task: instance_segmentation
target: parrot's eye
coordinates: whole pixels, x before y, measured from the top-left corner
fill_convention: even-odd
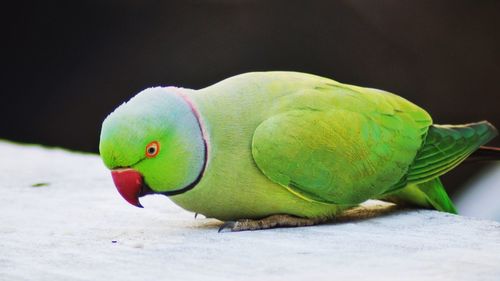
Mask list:
[[[154,141],[150,143],[146,146],[146,151],[145,153],[146,157],[151,158],[156,156],[159,152],[160,147],[158,142],[156,141]]]

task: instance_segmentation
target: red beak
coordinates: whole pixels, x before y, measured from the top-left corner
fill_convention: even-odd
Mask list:
[[[123,198],[128,202],[133,205],[138,207],[143,208],[138,199],[140,197],[143,185],[143,179],[141,174],[135,170],[131,169],[117,169],[111,171],[112,177],[115,185],[118,191]]]

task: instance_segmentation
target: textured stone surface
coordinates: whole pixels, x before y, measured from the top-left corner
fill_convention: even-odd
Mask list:
[[[145,209],[134,208],[122,200],[114,188],[109,173],[95,155],[0,142],[0,191],[3,199],[0,208],[0,280],[254,280],[345,280],[350,277],[362,280],[500,280],[500,223],[423,210],[397,210],[393,206],[372,202],[333,223],[312,227],[233,233],[217,233],[218,221],[207,219],[194,219],[192,214],[177,207],[165,197],[151,196],[141,199]]]

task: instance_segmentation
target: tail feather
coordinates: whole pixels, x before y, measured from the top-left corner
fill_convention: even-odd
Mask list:
[[[436,178],[426,182],[417,184],[410,184],[405,187],[390,194],[384,196],[378,199],[406,206],[412,206],[433,209],[454,214],[458,213],[452,201],[446,192],[439,178]]]
[[[481,147],[470,155],[465,161],[465,162],[469,163],[473,162],[490,161],[500,160],[500,147],[495,147],[481,146]]]
[[[426,208],[433,208],[438,210],[455,214],[458,212],[446,192],[438,176],[440,176],[449,171],[467,159],[467,162],[474,162],[488,160],[500,160],[500,148],[482,146],[496,136],[498,132],[495,127],[485,120],[481,122],[462,125],[434,125],[430,127],[422,149],[418,153],[414,162],[409,168],[407,175],[396,185],[385,194],[382,195],[379,199],[396,203],[401,204],[418,206]]]
[[[440,211],[457,214],[456,208],[447,193],[439,178],[434,178],[436,179],[420,184],[418,184],[418,188],[425,194],[426,199],[432,207]]]
[[[495,127],[485,120],[481,122],[462,125],[434,125],[430,127],[423,147],[418,153],[414,162],[409,169],[406,180],[410,183],[418,183],[425,182],[442,175],[457,166],[482,145],[486,143],[496,136],[498,132]]]

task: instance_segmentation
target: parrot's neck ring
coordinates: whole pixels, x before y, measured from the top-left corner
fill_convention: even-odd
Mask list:
[[[168,196],[172,196],[181,194],[186,192],[194,188],[201,180],[203,176],[207,166],[208,160],[208,148],[206,132],[204,127],[202,123],[200,115],[198,111],[195,107],[191,99],[186,95],[180,92],[176,91],[174,92],[181,97],[187,104],[190,108],[197,121],[202,137],[204,148],[204,161],[203,166],[198,175],[196,179],[188,185],[180,189],[169,191],[159,192],[162,194]]]

